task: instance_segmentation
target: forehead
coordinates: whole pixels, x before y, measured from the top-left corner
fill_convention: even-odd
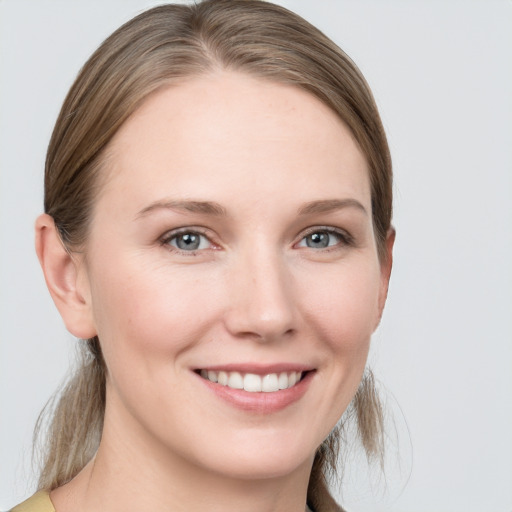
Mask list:
[[[233,72],[223,72],[189,80],[179,85],[170,86],[151,95],[119,130],[109,147],[109,175],[106,191],[123,183],[127,192],[132,192],[129,185],[135,185],[133,201],[143,200],[144,192],[155,194],[160,190],[180,196],[243,193],[249,191],[273,194],[284,187],[298,201],[311,199],[311,193],[330,198],[337,186],[343,188],[343,193],[358,196],[359,200],[370,201],[368,170],[366,161],[346,126],[333,111],[312,95],[295,87],[257,79]]]

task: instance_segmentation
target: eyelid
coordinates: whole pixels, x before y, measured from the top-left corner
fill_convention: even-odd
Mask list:
[[[297,246],[301,242],[308,236],[314,233],[321,232],[325,232],[331,234],[339,236],[342,240],[342,242],[333,246],[330,246],[323,249],[325,251],[334,249],[340,246],[349,246],[354,245],[355,241],[353,236],[349,232],[344,229],[331,226],[327,226],[319,225],[308,228],[301,233],[298,242],[293,245]]]
[[[215,250],[220,247],[212,240],[212,235],[210,231],[197,226],[187,226],[185,227],[176,228],[165,232],[158,240],[161,246],[165,246],[169,250],[180,254],[193,255],[206,250]],[[191,233],[201,236],[207,239],[210,245],[210,247],[204,249],[188,250],[187,251],[181,250],[177,247],[171,245],[170,241],[178,236]]]
[[[193,255],[208,250],[216,250],[220,248],[219,244],[214,241],[214,237],[210,230],[197,226],[186,226],[166,231],[158,240],[161,245],[174,252],[189,255]],[[340,243],[321,249],[314,249],[317,251],[321,250],[324,251],[333,250],[341,247],[354,245],[354,238],[349,232],[344,229],[332,226],[320,225],[309,227],[300,233],[297,241],[293,244],[295,248],[308,236],[317,232],[324,232],[335,235],[341,239]],[[170,241],[174,238],[182,234],[188,233],[195,234],[205,237],[208,241],[211,247],[200,249],[185,251],[170,245]]]

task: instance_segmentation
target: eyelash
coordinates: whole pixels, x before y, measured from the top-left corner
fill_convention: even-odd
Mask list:
[[[298,245],[303,242],[310,236],[316,234],[327,234],[336,236],[339,240],[337,243],[323,247],[314,250],[325,252],[339,249],[342,247],[349,247],[354,245],[354,238],[347,232],[343,230],[326,226],[316,226],[307,230],[302,235],[298,243],[293,245],[313,249],[313,247]],[[201,251],[205,250],[206,248],[201,248],[190,250],[185,250],[171,244],[172,241],[184,235],[195,235],[206,239],[211,246],[215,248],[215,244],[210,238],[206,232],[200,229],[187,227],[172,231],[167,233],[160,238],[160,245],[175,252],[189,256],[197,255]],[[208,249],[212,249],[212,247],[208,247]]]
[[[339,249],[342,247],[348,247],[353,246],[355,242],[353,237],[349,233],[344,230],[339,229],[327,226],[316,226],[307,230],[300,239],[299,244],[306,240],[306,238],[314,234],[324,233],[330,235],[334,235],[339,238],[339,242],[329,246],[325,247],[317,250],[323,250],[323,252]]]
[[[210,245],[215,246],[214,241],[213,243],[207,233],[197,228],[189,228],[187,227],[172,231],[167,233],[160,238],[160,245],[165,247],[169,250],[175,251],[180,254],[189,255],[197,255],[199,251],[205,250],[200,248],[192,250],[188,250],[180,249],[179,247],[171,245],[171,242],[181,236],[188,235],[193,235],[201,237],[206,239]]]

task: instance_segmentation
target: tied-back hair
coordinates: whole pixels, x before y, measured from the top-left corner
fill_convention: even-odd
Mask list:
[[[94,199],[102,183],[102,169],[108,167],[107,147],[116,132],[132,113],[155,91],[221,70],[239,72],[260,79],[296,87],[309,92],[333,110],[348,127],[368,163],[372,202],[372,217],[380,261],[386,259],[385,240],[391,223],[392,201],[392,175],[390,154],[381,121],[371,92],[364,78],[350,58],[319,30],[287,9],[259,0],[207,0],[193,5],[164,5],[148,10],[129,21],[107,38],[84,65],[64,101],[49,144],[45,168],[45,212],[53,217],[64,246],[71,252],[85,250]],[[43,411],[36,426],[36,437],[43,438],[39,488],[51,490],[71,480],[94,455],[100,442],[105,407],[107,370],[102,356],[100,339],[80,340],[78,367],[67,383]],[[368,458],[382,460],[382,409],[376,393],[371,372],[367,371],[353,400],[341,423],[318,449],[315,457],[308,490],[308,502],[317,512],[341,510],[328,491],[327,478],[336,468],[340,430],[353,417]]]

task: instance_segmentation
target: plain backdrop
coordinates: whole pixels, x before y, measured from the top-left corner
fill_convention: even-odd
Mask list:
[[[321,28],[356,61],[372,87],[386,127],[394,161],[397,241],[389,300],[381,326],[374,337],[370,359],[395,422],[389,419],[391,448],[386,478],[367,468],[356,453],[348,467],[342,490],[344,503],[350,511],[465,512],[511,512],[512,503],[512,2],[504,0],[374,0],[333,1],[293,0],[281,2]],[[31,494],[35,484],[30,465],[31,432],[39,411],[65,374],[75,341],[67,334],[49,297],[33,249],[33,221],[42,210],[42,185],[45,151],[60,105],[82,63],[108,34],[141,10],[161,2],[137,0],[0,0],[0,382],[0,509],[6,509]]]

